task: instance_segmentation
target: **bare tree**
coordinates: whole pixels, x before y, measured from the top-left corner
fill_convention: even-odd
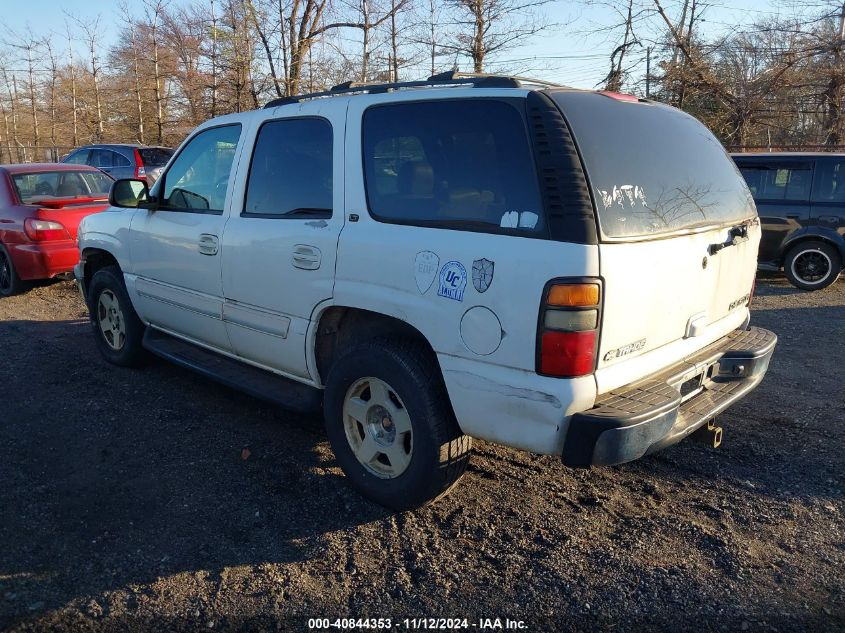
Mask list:
[[[155,118],[158,144],[162,144],[164,137],[164,100],[162,84],[163,79],[161,70],[160,59],[159,28],[166,5],[164,0],[144,0],[146,23],[149,33],[149,40],[151,47],[153,71],[155,106]]]
[[[46,52],[49,63],[49,96],[50,128],[51,160],[58,160],[57,137],[57,93],[59,74],[59,60],[53,46],[51,37],[48,36],[43,39],[41,43]]]
[[[95,140],[100,143],[104,137],[104,123],[101,94],[102,68],[99,54],[98,41],[100,34],[100,23],[103,16],[99,15],[92,21],[71,16],[76,23],[79,31],[81,31],[86,48],[89,56],[90,70],[95,98]]]
[[[137,115],[137,119],[136,136],[139,143],[143,144],[145,141],[143,102],[142,85],[142,75],[140,67],[139,52],[139,47],[136,23],[132,17],[128,6],[124,3],[121,7],[126,28],[124,31],[128,33],[131,50],[131,57],[132,71],[134,82],[134,89],[135,107]]]
[[[67,34],[68,56],[68,65],[70,74],[71,94],[72,126],[72,144],[74,147],[78,145],[78,116],[77,93],[76,71],[75,62],[73,51],[73,41],[71,35],[71,30],[70,25],[66,19],[65,24]]]
[[[454,21],[456,32],[453,44],[443,46],[470,58],[474,71],[479,73],[485,71],[485,63],[490,56],[510,49],[522,43],[550,26],[543,15],[538,11],[551,0],[448,0],[448,4],[453,8],[456,14]]]

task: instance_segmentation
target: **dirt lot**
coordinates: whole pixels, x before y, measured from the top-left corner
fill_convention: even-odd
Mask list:
[[[767,379],[757,391],[719,419],[726,433],[723,449],[711,450],[689,441],[630,465],[581,471],[568,470],[557,461],[479,442],[470,470],[455,492],[430,509],[396,516],[361,499],[345,485],[317,419],[293,416],[160,361],[138,371],[108,367],[96,353],[83,306],[69,282],[44,285],[22,296],[0,300],[0,630],[303,630],[309,617],[358,616],[392,618],[439,616],[525,619],[526,630],[845,631],[845,368],[845,280],[818,294],[799,293],[779,278],[759,281],[753,322],[776,331],[781,340]]]

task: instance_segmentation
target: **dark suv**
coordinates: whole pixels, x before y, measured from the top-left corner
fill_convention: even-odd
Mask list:
[[[783,270],[790,282],[797,287],[806,290],[816,290],[827,287],[837,279],[845,261],[845,154],[815,153],[766,153],[762,154],[737,154],[733,156],[754,197],[763,226],[763,231],[757,267],[763,270]]]
[[[165,147],[147,146],[128,144],[98,144],[81,147],[71,152],[60,161],[63,163],[84,164],[99,168],[116,179],[127,178],[135,178],[146,180],[150,186],[157,178],[164,166],[173,154],[175,150]]]

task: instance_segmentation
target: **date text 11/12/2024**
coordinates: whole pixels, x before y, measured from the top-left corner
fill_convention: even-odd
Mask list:
[[[345,630],[350,631],[399,629],[406,630],[528,630],[527,623],[521,619],[497,618],[480,618],[473,620],[466,618],[405,618],[396,620],[389,618],[309,618],[308,623],[309,630],[320,631]]]

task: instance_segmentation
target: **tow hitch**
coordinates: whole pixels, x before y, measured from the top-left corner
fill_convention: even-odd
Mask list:
[[[716,425],[715,418],[708,421],[706,425],[704,425],[691,434],[691,438],[712,448],[717,448],[720,446],[722,439],[723,431],[722,427]]]

